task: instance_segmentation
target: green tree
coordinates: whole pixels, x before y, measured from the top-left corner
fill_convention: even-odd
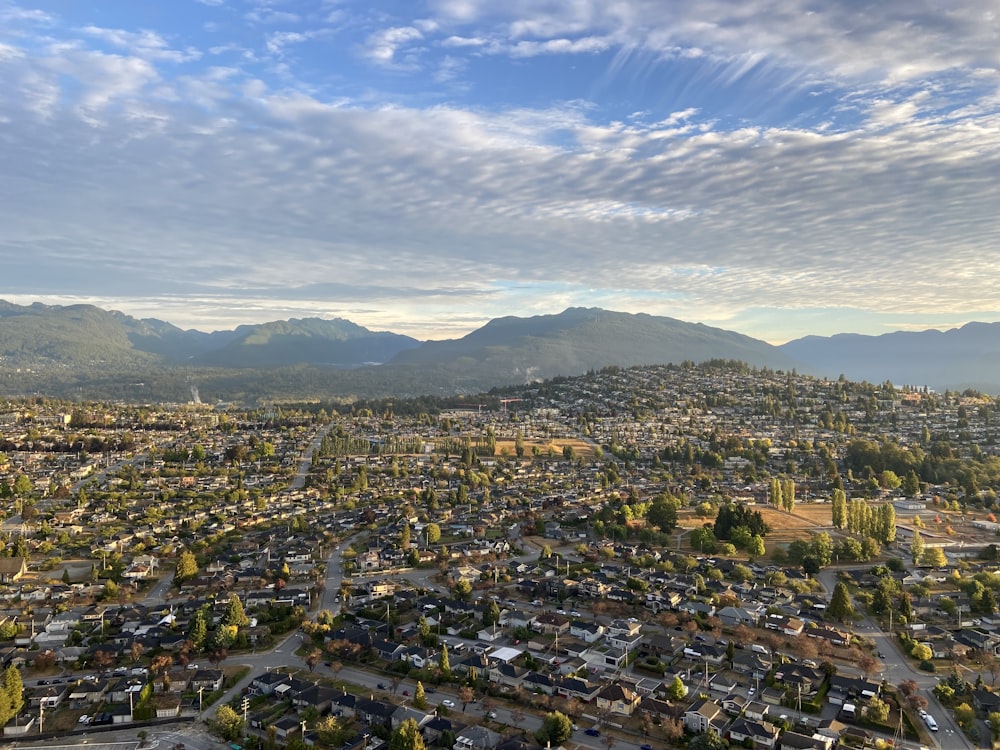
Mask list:
[[[203,606],[195,611],[189,620],[188,639],[191,643],[194,651],[199,652],[203,649],[207,640],[208,630],[208,616]]]
[[[938,568],[945,566],[947,561],[944,551],[938,547],[926,547],[920,556],[920,564],[927,567]]]
[[[0,725],[4,725],[13,718],[18,715],[23,707],[23,685],[20,670],[12,664],[3,672],[3,682],[0,688]]]
[[[925,644],[915,644],[910,653],[913,658],[919,661],[928,661],[933,655],[931,648]]]
[[[440,526],[436,523],[428,523],[425,528],[425,536],[428,544],[434,544],[440,541],[441,537],[441,531]]]
[[[418,725],[415,720],[411,718],[406,718],[392,734],[389,743],[389,750],[425,750],[425,744]]]
[[[709,730],[692,738],[688,744],[688,750],[728,750],[729,746],[728,742],[713,730]]]
[[[904,476],[901,487],[903,494],[907,497],[916,497],[920,492],[920,482],[915,470],[912,469]]]
[[[1000,712],[991,712],[988,717],[988,722],[993,740],[1000,739]]]
[[[837,488],[831,493],[832,517],[832,524],[835,528],[842,529],[847,528],[848,519],[846,494],[843,489]]]
[[[497,624],[500,618],[500,608],[496,601],[490,600],[483,611],[482,618],[483,625],[490,626]]]
[[[408,520],[404,520],[400,535],[399,547],[403,550],[407,550],[410,548],[411,540],[411,528]]]
[[[921,558],[925,548],[925,544],[919,530],[914,530],[913,538],[912,538],[909,549],[912,561],[914,565],[918,564]]]
[[[542,746],[559,745],[568,740],[572,733],[572,722],[569,716],[559,711],[554,711],[545,715],[542,725],[535,733],[536,739]]]
[[[766,552],[765,544],[763,538],[759,535],[756,534],[751,536],[750,540],[747,546],[747,552],[749,556],[757,558],[764,556]]]
[[[215,726],[224,739],[228,741],[234,741],[240,738],[243,732],[244,725],[242,717],[231,707],[224,704],[217,709],[215,717]]]
[[[453,590],[454,595],[459,599],[465,601],[470,597],[472,589],[471,583],[466,580],[460,580],[455,583]]]
[[[954,708],[954,713],[955,719],[959,726],[964,730],[969,729],[974,723],[976,716],[974,709],[967,703],[963,702]]]
[[[868,700],[867,709],[867,716],[873,721],[884,724],[888,719],[890,708],[887,702],[876,696],[874,696]]]
[[[441,654],[439,660],[439,668],[446,679],[450,679],[451,671],[450,662],[447,647],[446,645],[442,645]]]
[[[422,710],[427,709],[427,701],[424,687],[421,681],[418,681],[414,692],[413,704],[415,708]]]
[[[193,552],[186,550],[180,554],[175,567],[175,581],[179,584],[197,576],[198,574],[198,568],[197,561]]]
[[[228,602],[226,611],[222,619],[222,624],[232,626],[239,628],[248,626],[250,621],[245,612],[242,602],[236,594],[232,592]]]
[[[674,701],[679,701],[684,698],[688,691],[679,675],[677,675],[668,687],[666,693],[668,698]]]
[[[854,610],[847,587],[842,581],[837,582],[833,591],[828,609],[828,615],[841,622],[853,617]]]

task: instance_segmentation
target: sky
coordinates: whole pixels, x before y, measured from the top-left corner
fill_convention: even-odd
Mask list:
[[[971,320],[1000,321],[1000,0],[172,0],[168,2],[0,0],[0,297],[16,303],[94,304],[205,331],[292,317],[346,318],[369,328],[435,339],[459,337],[497,316],[552,314],[575,305],[660,315],[727,328],[777,343],[804,335],[953,327]]]

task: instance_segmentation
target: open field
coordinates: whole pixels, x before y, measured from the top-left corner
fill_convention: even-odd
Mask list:
[[[524,458],[530,458],[533,454],[533,448],[538,448],[539,455],[543,457],[550,455],[561,457],[564,447],[568,445],[572,447],[575,455],[587,459],[592,459],[594,455],[594,450],[592,445],[582,440],[569,438],[565,439],[561,438],[546,442],[524,439]],[[496,447],[496,455],[505,455],[515,457],[515,442],[511,440],[497,440]]]

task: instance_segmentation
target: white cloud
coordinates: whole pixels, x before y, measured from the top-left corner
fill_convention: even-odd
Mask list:
[[[171,49],[165,39],[155,32],[147,30],[132,32],[120,29],[104,28],[91,25],[81,28],[82,32],[88,35],[102,40],[127,51],[134,56],[149,60],[163,60],[173,62],[184,62],[197,59],[202,55],[199,51],[189,48],[183,51]]]
[[[437,320],[441,328],[475,318],[557,304],[595,304],[719,322],[765,304],[793,311],[827,304],[899,314],[933,308],[941,319],[963,319],[978,311],[1000,309],[1000,277],[990,262],[1000,237],[1000,130],[997,51],[986,42],[996,22],[976,14],[987,5],[961,3],[950,13],[898,3],[818,6],[812,14],[796,2],[672,3],[614,0],[492,3],[451,0],[422,6],[416,18],[337,5],[338,21],[364,43],[364,61],[376,63],[381,78],[404,82],[389,97],[366,79],[337,87],[342,70],[305,76],[309,40],[335,38],[325,26],[211,38],[208,62],[160,31],[80,26],[35,37],[20,27],[0,38],[0,163],[4,163],[0,296],[16,290],[128,300],[124,288],[175,311],[189,293],[201,315],[213,304],[243,307],[243,314],[363,309],[383,326],[399,329],[406,316]],[[605,109],[617,82],[635,76],[670,84],[661,74],[682,57],[696,71],[685,85],[771,93],[770,81],[815,94],[817,112],[798,121],[724,116],[682,94],[659,101],[625,101],[617,116]],[[550,75],[561,54],[571,63],[606,62],[608,98],[545,98],[540,84],[533,104],[498,104],[487,95],[514,68],[528,81],[535,63]],[[493,78],[471,78],[485,65]]]
[[[394,27],[381,30],[369,36],[365,46],[365,53],[368,58],[380,64],[387,65],[398,62],[398,52],[412,42],[423,40],[423,33],[415,27]]]

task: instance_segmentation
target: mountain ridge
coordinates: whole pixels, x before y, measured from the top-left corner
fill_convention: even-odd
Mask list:
[[[0,375],[8,392],[72,388],[75,394],[89,393],[100,384],[100,391],[137,399],[137,391],[117,384],[125,372],[155,397],[166,389],[177,399],[183,382],[216,382],[224,401],[235,391],[246,397],[268,393],[349,397],[380,395],[470,393],[561,376],[570,376],[609,366],[651,365],[724,359],[743,361],[753,366],[799,371],[834,378],[842,374],[853,379],[937,388],[972,388],[1000,394],[1000,323],[973,322],[952,330],[901,331],[875,336],[847,333],[830,336],[808,336],[775,346],[737,332],[645,313],[622,313],[599,308],[571,307],[559,313],[520,317],[513,315],[498,317],[460,338],[424,341],[386,331],[372,331],[345,318],[293,318],[209,332],[181,328],[156,318],[141,319],[91,305],[48,306],[37,302],[22,307],[0,299]]]

